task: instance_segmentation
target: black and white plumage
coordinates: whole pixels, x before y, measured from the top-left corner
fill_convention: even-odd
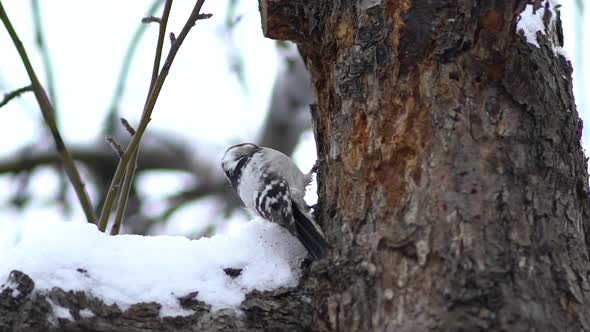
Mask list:
[[[311,173],[303,174],[293,161],[287,156],[276,150],[249,143],[242,143],[228,148],[222,159],[222,167],[232,186],[248,209],[266,220],[276,223],[286,228],[293,236],[297,237],[314,259],[319,259],[325,256],[328,247],[323,234],[319,226],[310,215],[308,207],[304,200],[305,190],[311,179]]]

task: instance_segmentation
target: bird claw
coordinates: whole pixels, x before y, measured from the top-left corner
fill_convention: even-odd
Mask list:
[[[308,173],[305,174],[305,176],[306,186],[310,184],[311,183],[313,178],[313,174],[318,172],[320,164],[319,158],[318,160],[316,160],[314,164]]]
[[[319,169],[320,163],[319,159],[317,159],[309,172],[310,173],[317,173]]]

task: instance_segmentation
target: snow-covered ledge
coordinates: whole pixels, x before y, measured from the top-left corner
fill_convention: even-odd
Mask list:
[[[291,318],[281,314],[294,306],[309,307],[309,300],[302,287],[298,287],[305,250],[298,241],[279,226],[260,220],[252,220],[234,233],[193,240],[177,236],[143,236],[131,235],[109,236],[98,231],[94,225],[82,223],[47,223],[31,231],[25,231],[18,242],[0,253],[0,330],[28,327],[41,330],[80,327],[93,330],[108,326],[108,330],[125,330],[130,327],[141,330],[168,329],[172,328],[186,330],[231,327],[242,329],[260,328],[256,315],[277,315],[277,327],[289,328]]]

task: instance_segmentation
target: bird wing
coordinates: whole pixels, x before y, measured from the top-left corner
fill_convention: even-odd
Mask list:
[[[262,217],[270,221],[278,224],[288,229],[292,235],[296,236],[296,232],[293,218],[292,203],[290,195],[288,182],[284,178],[276,176],[271,178],[266,178],[264,182],[264,186],[254,193],[254,205],[256,208],[256,212]]]
[[[255,206],[259,207],[256,212],[265,219],[278,224],[286,228],[293,236],[297,237],[310,254],[316,259],[320,259],[326,255],[328,246],[321,232],[311,217],[306,212],[304,206],[292,201],[288,183],[283,177],[275,177],[266,181],[267,184],[256,193],[255,202]]]

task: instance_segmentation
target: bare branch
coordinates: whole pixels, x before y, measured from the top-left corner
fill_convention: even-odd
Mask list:
[[[186,190],[175,193],[165,199],[167,207],[156,219],[159,220],[165,220],[171,216],[174,213],[187,204],[204,197],[218,197],[225,205],[224,210],[227,212],[232,211],[236,208],[240,207],[242,203],[235,194],[224,178],[212,178]]]
[[[33,89],[32,85],[27,85],[29,86],[22,87],[18,89],[5,94],[3,98],[0,102],[0,108],[4,106],[13,99],[20,96],[22,94],[26,92],[33,91]]]
[[[208,13],[210,14],[199,14],[197,18],[197,20],[209,19],[210,18],[214,15],[212,14]]]
[[[0,1],[0,18],[11,38],[18,52],[29,77],[43,117],[53,136],[56,148],[59,154],[69,179],[73,186],[86,216],[88,222],[95,222],[95,217],[91,202],[86,191],[80,175],[74,163],[71,155],[67,149],[59,131],[55,120],[53,107],[31,64],[25,49],[12,25],[4,8]]]
[[[137,159],[138,151],[136,151],[131,159],[134,159],[128,165],[126,173],[123,179],[123,184],[119,196],[119,200],[114,221],[111,230],[111,235],[115,235],[119,234],[123,219],[125,215],[128,199],[136,169],[137,169]]]
[[[122,189],[119,195],[119,200],[113,226],[111,230],[111,235],[115,235],[119,233],[123,218],[125,214],[128,198],[131,188],[135,172],[137,168],[137,160],[139,152],[139,147],[132,156],[125,173]],[[146,101],[146,106],[149,99],[149,97],[156,83],[158,76],[162,52],[167,24],[172,4],[172,0],[166,0],[160,22],[159,35],[155,53],[152,75]],[[126,127],[131,127],[127,121],[127,126],[124,125],[130,133],[131,131]]]
[[[121,123],[123,126],[131,136],[135,135],[136,131],[129,123],[126,119],[122,118],[120,118]]]
[[[152,16],[148,16],[143,18],[142,18],[141,22],[144,24],[155,23],[161,23],[161,19],[158,17]]]
[[[118,117],[118,106],[125,91],[128,74],[138,46],[141,39],[147,29],[147,25],[143,24],[140,24],[134,34],[125,53],[124,61],[117,79],[117,84],[110,104],[109,111],[106,117],[106,126],[105,133],[113,134],[115,129],[116,121]],[[161,5],[161,0],[154,0],[145,16],[153,16]]]
[[[179,155],[186,154],[173,147],[160,146],[158,147],[150,146],[142,149],[142,153],[139,159],[139,171],[161,170],[182,171],[197,175],[202,173],[201,169],[208,165],[199,165],[205,161],[194,162],[189,158],[178,158]],[[59,163],[60,159],[58,154],[53,151],[37,151],[22,155],[18,155],[0,159],[0,174],[13,174],[30,171],[38,167],[51,166]],[[95,169],[100,172],[113,172],[117,165],[117,160],[113,159],[111,148],[103,145],[93,146],[76,146],[71,149],[72,155],[76,162],[81,163],[93,173]]]
[[[108,135],[104,137],[106,140],[113,149],[117,154],[120,157],[122,157],[124,153],[124,151],[120,145],[114,140],[114,138]]]
[[[145,131],[150,120],[152,112],[162,87],[169,72],[169,70],[177,53],[188,33],[196,21],[200,10],[205,0],[198,0],[195,5],[177,40],[172,46],[164,63],[153,88],[150,93],[148,100],[141,117],[139,126],[118,166],[111,183],[111,188],[108,192],[99,221],[99,230],[105,232],[108,220],[108,216],[112,207],[112,202],[117,193],[117,189],[113,190],[121,180],[125,173],[128,164],[138,147],[142,136]],[[107,201],[111,199],[110,206],[107,206]]]
[[[55,86],[55,78],[48,48],[46,46],[41,17],[41,12],[39,4],[39,0],[32,0],[33,23],[35,32],[35,38],[37,46],[41,55],[46,78],[47,89],[49,97],[54,109],[54,117],[57,117],[57,94]]]
[[[311,127],[311,122],[309,104],[313,102],[313,93],[309,74],[297,50],[293,45],[287,44],[285,48],[280,50],[280,57],[286,59],[286,63],[282,63],[275,81],[268,112],[257,141],[259,145],[273,148],[291,156],[300,138],[302,133]]]

